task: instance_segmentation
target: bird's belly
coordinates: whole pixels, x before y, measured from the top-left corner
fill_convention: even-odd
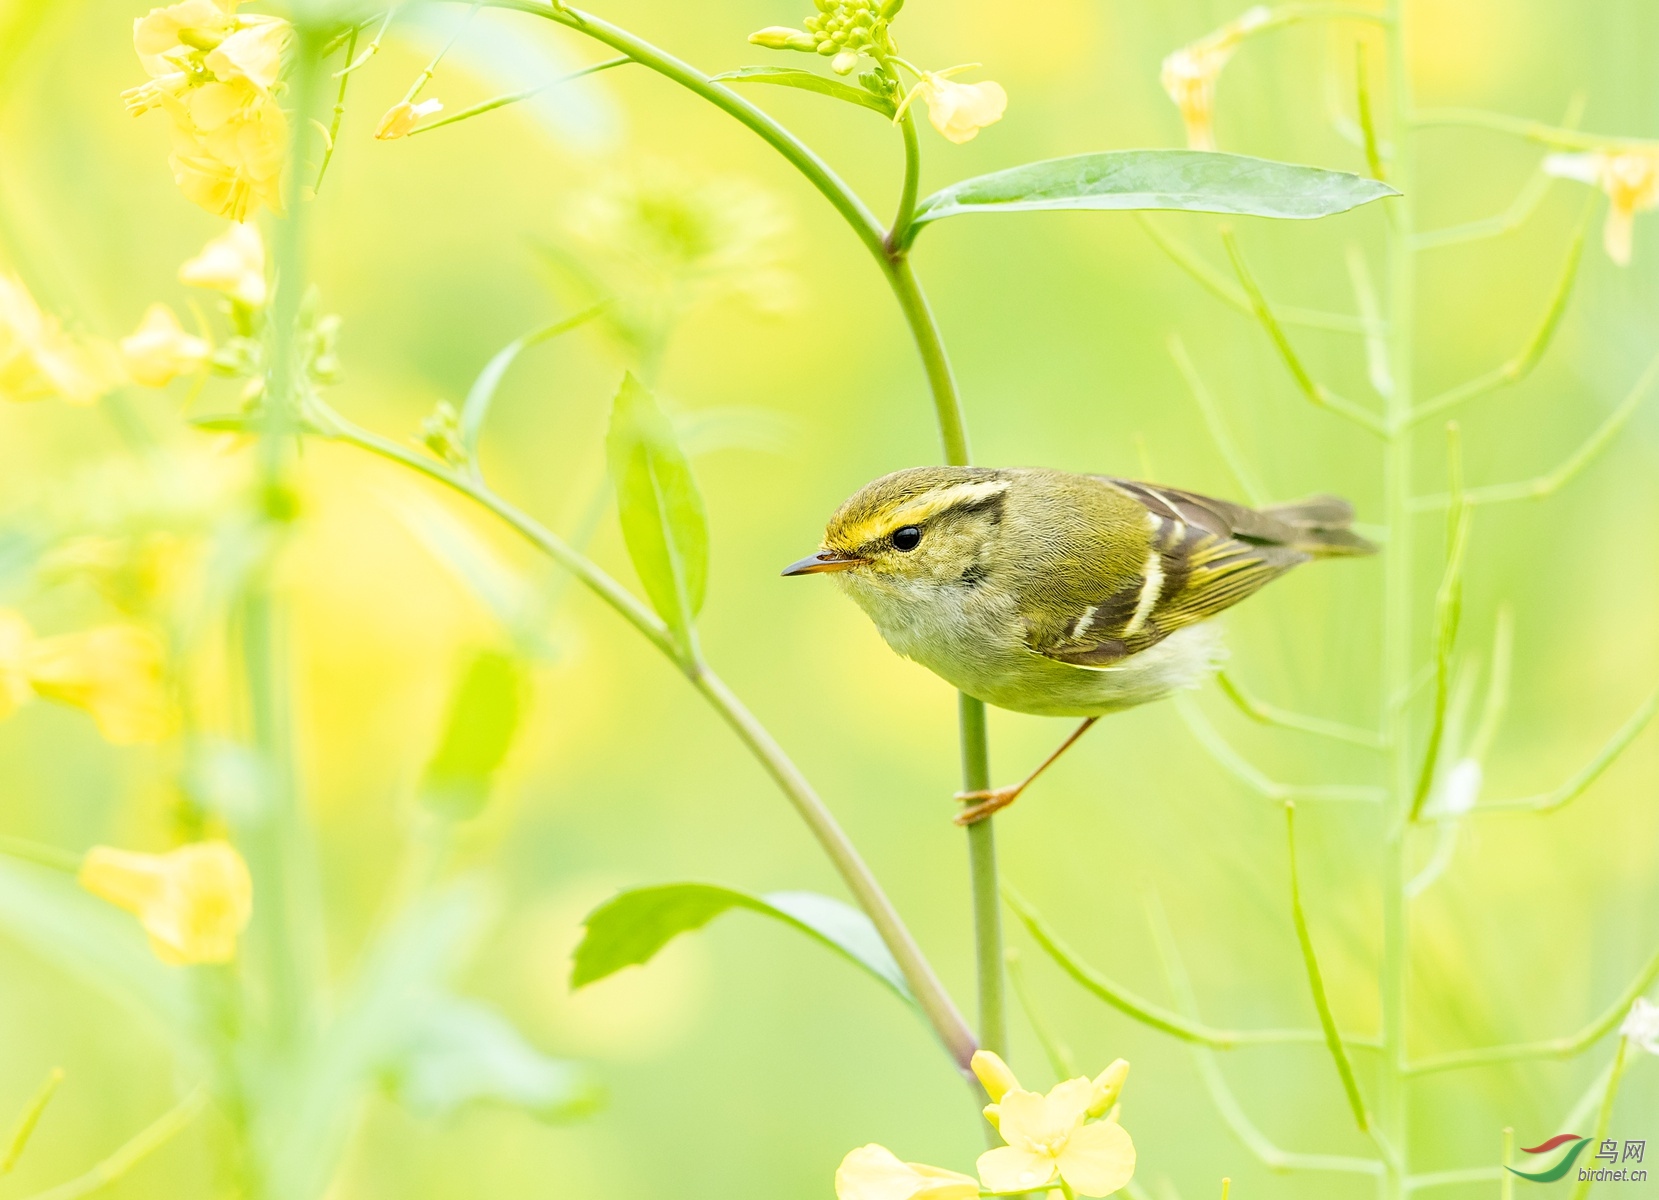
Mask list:
[[[960,654],[931,655],[923,651],[911,656],[963,691],[996,707],[1029,714],[1055,716],[1097,716],[1156,700],[1182,689],[1197,686],[1219,666],[1224,653],[1220,627],[1209,622],[1184,628],[1139,653],[1104,668],[1082,667],[1060,662],[1019,646],[989,653],[981,645],[976,656]]]

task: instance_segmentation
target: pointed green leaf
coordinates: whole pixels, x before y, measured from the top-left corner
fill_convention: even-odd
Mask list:
[[[893,117],[896,108],[890,101],[864,88],[812,72],[794,68],[762,66],[747,66],[712,77],[713,82],[736,83],[758,83],[791,87],[814,92],[871,109],[888,117]]]
[[[869,919],[856,909],[829,897],[807,892],[780,892],[759,896],[715,885],[696,883],[676,883],[623,891],[597,908],[586,917],[584,937],[574,952],[571,982],[573,989],[600,980],[627,966],[646,963],[678,934],[700,928],[729,909],[742,908],[765,915],[798,929],[867,970],[907,1002],[915,1002],[901,971]]]
[[[468,391],[459,415],[459,439],[464,453],[469,460],[475,458],[482,429],[502,380],[519,355],[528,347],[549,340],[578,327],[602,313],[606,305],[600,303],[578,313],[522,335],[506,345],[487,362]]]
[[[1331,215],[1398,193],[1384,183],[1351,173],[1216,152],[1167,149],[1100,152],[1040,161],[961,181],[928,197],[919,203],[913,227],[963,213],[1056,210],[1183,210],[1305,220]]]
[[[471,655],[458,676],[442,741],[427,767],[420,787],[420,798],[429,807],[453,819],[462,820],[477,816],[487,802],[495,774],[508,751],[519,723],[524,682],[517,660],[497,650],[484,650]]]
[[[691,645],[691,625],[703,602],[707,582],[708,534],[703,504],[687,460],[675,438],[672,425],[651,393],[631,375],[626,375],[614,402],[606,447],[626,546],[649,600],[685,648]]]

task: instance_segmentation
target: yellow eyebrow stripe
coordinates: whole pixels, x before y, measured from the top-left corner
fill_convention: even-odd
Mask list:
[[[956,484],[926,493],[902,504],[889,513],[873,515],[844,531],[841,536],[851,545],[861,545],[884,536],[892,530],[908,525],[918,525],[952,508],[981,501],[1004,492],[1009,486],[1009,480],[984,480]]]

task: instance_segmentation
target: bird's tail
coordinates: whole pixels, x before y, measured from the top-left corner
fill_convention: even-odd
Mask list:
[[[1292,528],[1297,535],[1293,543],[1296,549],[1315,557],[1363,556],[1376,553],[1377,545],[1351,531],[1355,511],[1347,501],[1331,495],[1319,495],[1299,501],[1262,509],[1263,513]]]

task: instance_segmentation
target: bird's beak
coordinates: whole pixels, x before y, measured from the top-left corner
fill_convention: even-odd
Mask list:
[[[861,564],[867,560],[853,556],[847,556],[831,551],[822,551],[792,564],[782,572],[782,576],[794,576],[819,573],[842,571]]]

